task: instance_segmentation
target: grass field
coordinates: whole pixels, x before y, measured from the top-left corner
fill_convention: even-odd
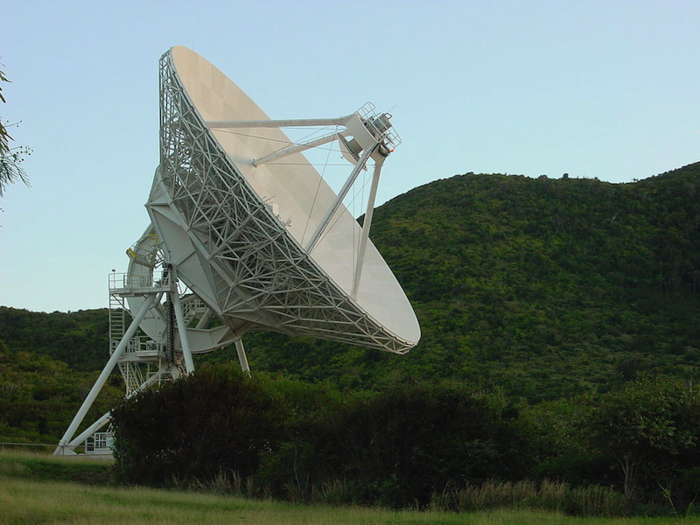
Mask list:
[[[452,524],[469,525],[541,524],[548,525],[631,525],[640,524],[659,525],[700,522],[695,519],[661,518],[574,518],[552,513],[524,510],[518,511],[508,510],[466,514],[385,510],[381,509],[297,505],[263,500],[247,500],[236,497],[187,492],[105,486],[109,465],[95,460],[44,457],[22,454],[0,453],[0,524],[34,525],[39,524],[78,524],[173,525],[219,524],[276,525],[281,524],[328,525],[332,524],[365,525],[381,524],[392,525]]]

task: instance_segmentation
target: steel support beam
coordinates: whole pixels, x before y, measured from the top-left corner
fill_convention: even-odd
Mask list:
[[[78,436],[71,440],[71,442],[64,446],[61,455],[65,455],[65,450],[72,450],[84,443],[86,439],[95,433],[111,420],[111,411],[104,414],[96,421]],[[153,375],[138,388],[126,396],[125,399],[132,397],[137,393],[150,386],[162,377],[162,373],[160,370],[158,373]]]
[[[235,344],[238,356],[242,371],[250,376],[250,369],[242,340],[239,339],[235,341]]]
[[[121,341],[115,350],[81,406],[60,442],[54,454],[59,455],[68,442],[70,442],[79,426],[82,422],[92,404],[106,382],[113,369],[126,350],[129,342],[134,335],[144,317],[162,294],[154,294],[149,295],[146,299],[124,335]]]
[[[331,142],[337,139],[337,135],[349,135],[348,130],[338,133],[336,132],[319,138],[314,140],[291,145],[258,159],[253,160],[252,164],[256,167],[263,164],[291,155],[295,153],[302,152]]]
[[[345,125],[347,121],[353,117],[354,113],[343,117],[333,118],[300,119],[264,120],[228,121],[208,121],[205,125],[215,129],[248,128],[269,128],[292,127],[313,127],[333,125]]]
[[[360,241],[355,269],[352,294],[351,295],[353,299],[357,299],[362,273],[368,239],[372,221],[375,201],[382,167],[386,157],[380,156],[379,160],[375,161],[373,177],[367,204]]]
[[[307,244],[305,249],[309,254],[316,245],[325,231],[333,216],[336,212],[352,186],[360,172],[365,165],[372,154],[380,144],[376,143],[372,147],[365,150],[359,161],[354,167],[344,185],[341,189],[332,205],[328,209],[326,214]]]
[[[190,374],[194,372],[194,364],[192,355],[187,336],[187,327],[185,323],[182,306],[177,286],[177,270],[173,265],[171,281],[173,288],[169,293],[170,298],[173,304],[174,308],[179,336],[184,358],[187,373]]]

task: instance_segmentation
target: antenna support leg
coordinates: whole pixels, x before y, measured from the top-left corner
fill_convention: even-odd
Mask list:
[[[250,376],[250,369],[242,340],[238,338],[235,342],[237,352],[242,371],[246,374]]]
[[[60,442],[54,453],[56,455],[63,455],[68,445],[92,404],[106,382],[113,369],[126,350],[129,342],[134,335],[144,317],[155,303],[157,298],[162,294],[151,294],[146,299],[126,331],[121,341],[113,353],[108,362],[81,406]]]
[[[174,265],[171,270],[173,275],[171,280],[173,289],[169,292],[170,298],[173,303],[177,324],[179,334],[187,373],[189,374],[194,372],[194,364],[192,354],[187,337],[187,328],[185,323],[183,311],[181,302],[177,288],[177,272]]]

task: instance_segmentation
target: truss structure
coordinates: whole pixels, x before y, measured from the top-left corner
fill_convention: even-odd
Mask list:
[[[209,127],[190,101],[173,65],[170,54],[165,54],[160,63],[161,101],[161,119],[160,166],[147,207],[157,231],[162,229],[160,237],[173,237],[175,229],[182,236],[186,235],[190,243],[180,260],[170,260],[176,266],[188,262],[206,263],[199,280],[191,279],[184,281],[235,332],[254,327],[295,335],[306,335],[399,353],[406,353],[416,343],[401,339],[377,322],[356,302],[339,288],[310,255],[306,249],[289,234],[284,223],[255,192],[210,132]]]
[[[139,327],[145,316],[166,293],[172,292],[172,284],[166,279],[147,287],[141,285],[136,289],[129,290],[123,289],[123,293],[138,293],[143,295],[144,299],[143,303],[131,322],[124,330],[118,344],[110,348],[110,358],[59,443],[54,453],[56,455],[68,455],[75,454],[75,449],[108,423],[111,418],[109,412],[102,416],[79,435],[74,437],[85,416],[114,368],[118,365],[125,380],[128,397],[166,377],[179,375],[177,368],[173,368],[163,354],[163,348],[159,346],[153,356],[150,351],[142,353],[137,335]],[[110,312],[110,337],[117,335],[126,325],[120,323],[127,318],[122,318],[119,312]],[[158,369],[144,377],[140,365],[149,364],[155,357],[159,362]],[[111,300],[110,304],[114,306],[120,303]]]
[[[416,345],[421,333],[412,309],[395,278],[368,239],[379,176],[385,159],[400,140],[391,128],[389,113],[378,114],[370,103],[351,115],[334,119],[205,121],[187,89],[173,59],[174,47],[160,60],[160,161],[146,207],[152,223],[139,240],[127,251],[130,261],[128,273],[110,275],[110,358],[61,440],[54,454],[71,454],[88,439],[91,448],[110,442],[109,432],[96,433],[111,420],[108,412],[74,438],[93,402],[115,367],[120,370],[126,385],[126,398],[152,385],[194,371],[193,355],[234,343],[243,371],[250,372],[241,338],[248,330],[272,330],[291,335],[304,335],[402,354]],[[268,128],[319,125],[341,125],[347,128],[304,143],[286,145],[279,149],[255,149],[262,154],[243,160],[249,170],[337,139],[343,155],[354,167],[337,197],[326,186],[324,208],[314,216],[311,236],[292,234],[289,225],[247,177],[261,174],[254,171],[244,175],[229,151],[219,141],[212,128]],[[357,239],[357,257],[349,261],[343,248],[360,228],[341,203],[368,160],[374,159],[374,171],[364,222]],[[234,90],[233,99],[241,103],[250,115],[263,113],[232,83],[220,75],[214,82]],[[198,72],[211,66],[191,51],[178,48],[184,69]],[[366,252],[373,272],[363,302],[361,284]],[[290,174],[277,172],[271,180],[295,194],[298,188],[280,179]],[[312,210],[299,205],[293,211],[311,222]],[[289,209],[304,200],[294,194],[283,202]],[[330,232],[338,218],[345,219],[344,228]],[[387,303],[385,295],[398,299],[399,306]],[[395,332],[371,312],[399,328]],[[303,174],[317,174],[310,165]],[[209,89],[203,83],[194,89]],[[248,136],[239,145],[244,149]]]

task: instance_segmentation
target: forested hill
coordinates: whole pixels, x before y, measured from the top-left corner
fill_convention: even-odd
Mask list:
[[[328,379],[344,387],[380,386],[412,378],[433,380],[454,379],[489,388],[502,387],[506,394],[524,397],[534,402],[589,391],[603,391],[645,372],[700,380],[700,205],[700,162],[654,177],[630,184],[611,184],[592,179],[466,174],[430,183],[393,199],[376,210],[372,238],[399,279],[416,309],[424,335],[420,344],[405,357],[303,338],[289,338],[274,334],[256,334],[246,339],[252,368],[317,380]],[[16,340],[16,315],[29,313],[0,307],[0,336],[11,349],[28,349],[26,330],[23,341]],[[235,351],[223,350],[204,358],[217,361],[235,358]],[[33,347],[74,364],[74,355]],[[104,347],[94,350],[106,356],[106,333]]]
[[[700,346],[700,162],[681,169],[635,183],[613,184],[587,179],[481,175],[468,174],[428,184],[399,197],[377,210],[373,238],[415,303],[424,332],[422,344],[409,360],[420,361],[432,374],[503,386],[506,391],[533,399],[571,394],[591,388],[606,389],[613,383],[630,379],[643,371],[697,378]]]
[[[380,385],[412,377],[433,380],[453,378],[490,388],[501,386],[507,393],[536,401],[609,388],[646,372],[700,379],[700,162],[659,176],[630,184],[614,184],[588,179],[465,174],[423,185],[376,209],[371,236],[413,302],[423,331],[422,342],[405,357],[359,349],[333,350],[334,344],[266,335],[248,343],[253,366],[296,374],[308,379],[328,377],[346,386]]]

